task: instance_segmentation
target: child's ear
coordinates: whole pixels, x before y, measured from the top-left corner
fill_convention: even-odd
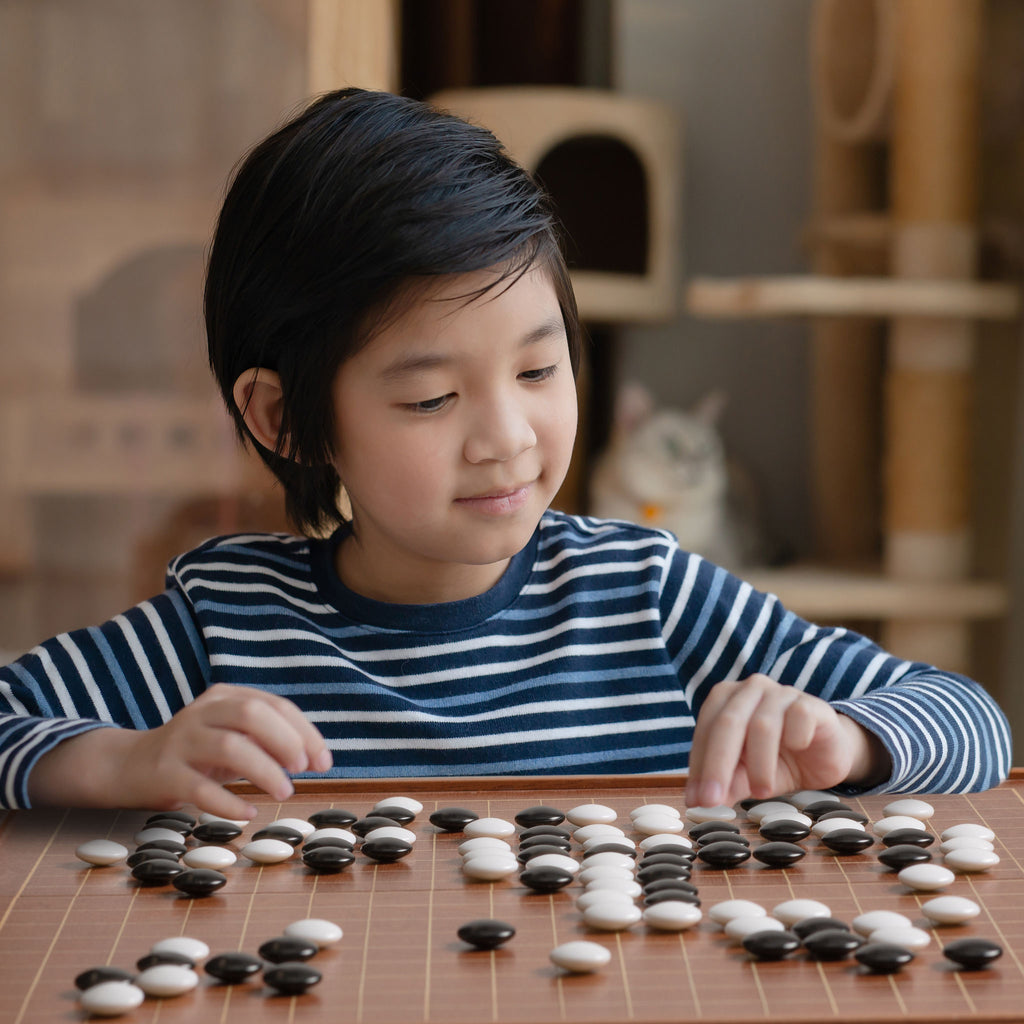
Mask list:
[[[264,368],[249,368],[238,377],[233,388],[233,399],[245,423],[255,440],[263,447],[273,452],[278,450],[279,438],[283,416],[283,392],[278,373]]]

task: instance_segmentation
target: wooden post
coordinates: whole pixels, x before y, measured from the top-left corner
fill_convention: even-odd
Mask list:
[[[398,86],[398,51],[400,16],[398,0],[308,0],[308,92],[313,95],[346,86],[396,92]]]

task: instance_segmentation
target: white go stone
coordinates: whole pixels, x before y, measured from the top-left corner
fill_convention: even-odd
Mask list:
[[[932,921],[938,924],[958,924],[969,920],[979,915],[981,910],[980,905],[968,898],[954,895],[944,895],[927,901],[921,905],[922,912]]]
[[[584,910],[582,914],[584,924],[588,927],[605,931],[621,931],[627,929],[640,922],[643,912],[635,903],[606,902],[598,902]]]
[[[284,930],[284,935],[310,942],[322,949],[337,944],[343,938],[343,931],[341,927],[330,920],[319,918],[308,918],[295,921],[286,926]]]
[[[691,806],[686,809],[685,815],[688,820],[696,824],[711,820],[731,821],[737,816],[734,808],[726,805],[718,805],[716,806]]]
[[[284,817],[271,822],[268,827],[272,827],[279,826],[293,829],[297,831],[302,835],[304,839],[309,837],[317,828],[307,820],[294,817]]]
[[[566,813],[567,820],[576,826],[584,826],[596,824],[613,824],[617,819],[617,812],[612,808],[602,804],[593,803],[575,806]]]
[[[928,802],[914,798],[901,798],[885,806],[883,813],[887,816],[909,816],[922,821],[930,819],[934,814],[934,807]]]
[[[866,937],[870,943],[877,943],[894,944],[912,950],[918,950],[928,946],[932,938],[928,932],[920,928],[911,925],[904,927],[883,927],[872,932]]]
[[[181,833],[168,828],[156,827],[147,827],[135,833],[134,838],[135,843],[140,845],[149,842],[159,840],[164,840],[183,843],[185,839]]]
[[[596,823],[578,828],[573,833],[573,838],[579,842],[584,843],[592,839],[616,839],[625,837],[625,832],[619,827],[615,825],[602,823]]]
[[[373,811],[386,807],[402,807],[416,815],[420,814],[424,810],[424,806],[419,800],[407,796],[399,795],[397,796],[389,797],[377,802],[374,806]]]
[[[792,804],[779,800],[767,800],[751,806],[745,813],[748,819],[756,823],[760,823],[766,815],[777,812],[785,814],[799,813]]]
[[[810,829],[816,823],[810,817],[798,811],[794,808],[790,807],[788,811],[776,810],[769,811],[760,818],[759,825],[765,825],[772,821],[781,820],[796,822]]]
[[[767,916],[767,910],[755,902],[743,899],[733,899],[716,903],[709,908],[708,915],[712,921],[723,926],[730,920],[740,917],[762,917]]]
[[[736,944],[741,943],[744,938],[750,935],[766,931],[777,931],[784,930],[786,926],[783,922],[774,917],[766,916],[757,916],[755,917],[740,917],[734,918],[725,924],[724,929],[725,935]]]
[[[306,842],[311,842],[320,839],[337,839],[352,844],[354,847],[359,841],[359,837],[354,833],[347,829],[334,826],[326,826],[315,830],[306,837]]]
[[[601,844],[613,842],[621,846],[625,846],[631,849],[636,849],[636,842],[628,836],[623,835],[617,836],[595,835],[583,842],[582,846],[584,853]]]
[[[482,817],[469,822],[464,826],[463,833],[468,838],[486,837],[493,838],[507,838],[516,835],[516,827],[512,822],[496,817]]]
[[[614,889],[587,889],[575,900],[575,905],[581,912],[586,910],[590,907],[602,902],[622,903],[634,906],[634,899],[625,893]]]
[[[952,870],[967,873],[971,873],[989,871],[1000,863],[1000,857],[992,850],[964,848],[950,851],[944,854],[944,864]]]
[[[463,860],[462,871],[467,877],[484,881],[493,881],[500,880],[515,874],[519,869],[520,865],[514,854],[510,851],[481,851],[468,856]]]
[[[644,835],[654,835],[662,833],[681,833],[685,827],[683,821],[679,818],[668,815],[651,813],[637,816],[633,821],[634,829]]]
[[[994,831],[987,827],[976,823],[961,823],[945,829],[940,836],[941,841],[965,836],[993,841],[996,837]]]
[[[968,836],[961,836],[941,841],[939,845],[939,850],[944,854],[954,850],[965,849],[969,849],[994,850],[994,845],[992,841],[978,837]]]
[[[185,966],[177,964],[157,964],[140,972],[134,979],[134,984],[149,996],[164,998],[179,996],[194,989],[198,985],[199,979],[197,972]]]
[[[592,854],[586,858],[587,867],[614,866],[626,868],[632,871],[635,865],[634,859],[629,854],[612,851],[605,851],[598,853]],[[544,854],[531,860],[531,864],[535,863],[548,855]]]
[[[135,984],[122,981],[107,981],[91,987],[82,992],[79,997],[79,1004],[83,1010],[95,1016],[112,1017],[124,1015],[139,1007],[145,999],[145,992]]]
[[[891,831],[906,828],[922,829],[922,823],[919,819],[905,815],[884,816],[873,823],[872,829],[876,835],[883,837]]]
[[[828,800],[837,803],[841,802],[837,796],[833,793],[823,791],[811,790],[802,790],[792,794],[787,798],[797,809],[802,811],[806,807],[813,803],[820,802]]]
[[[267,838],[252,841],[244,845],[241,850],[242,855],[257,864],[269,864],[280,863],[294,856],[295,850],[290,844],[276,839]]]
[[[923,863],[907,866],[897,873],[897,879],[902,884],[919,891],[932,891],[940,889],[952,883],[956,879],[953,871],[941,865],[930,863]]]
[[[75,855],[84,862],[94,866],[108,866],[123,860],[129,855],[129,850],[121,844],[107,839],[97,839],[82,843],[75,849]]]
[[[466,840],[459,845],[459,852],[464,857],[486,850],[495,851],[511,852],[512,848],[510,844],[504,840],[488,836],[482,836]]]
[[[898,912],[883,909],[879,910],[868,911],[857,916],[851,921],[851,926],[856,933],[865,937],[878,930],[885,928],[908,928],[912,926],[912,922],[910,918]]]
[[[411,844],[415,843],[418,837],[414,831],[396,825],[394,826],[383,826],[372,829],[362,838],[364,842],[374,839],[387,838],[395,838],[403,840]]]
[[[806,918],[831,916],[831,910],[825,903],[811,899],[799,898],[782,902],[773,908],[772,915],[788,927],[793,924]]]
[[[851,829],[865,831],[865,826],[860,822],[854,819],[840,817],[816,821],[811,825],[811,833],[818,837],[822,837],[826,835],[830,832],[839,829]]]
[[[196,962],[204,961],[210,954],[210,946],[202,940],[187,936],[172,936],[158,941],[151,946],[150,952],[154,954],[164,954],[168,953],[183,955]]]
[[[693,843],[688,837],[672,833],[660,833],[644,838],[639,844],[640,849],[645,851],[654,847],[662,845],[671,845],[680,846],[689,849],[693,849]]]
[[[607,948],[600,944],[583,940],[576,940],[561,945],[552,950],[549,955],[550,960],[557,966],[575,973],[588,973],[598,970],[609,963],[612,954]]]
[[[630,811],[630,815],[631,819],[649,812],[673,816],[678,819],[681,819],[682,815],[678,809],[670,805],[657,803],[655,804],[642,804]]]
[[[702,911],[698,906],[680,901],[666,900],[646,907],[642,913],[642,920],[648,926],[656,930],[665,931],[681,931],[694,927],[702,920]]]
[[[603,878],[617,878],[622,880],[633,881],[636,873],[631,869],[614,865],[602,865],[590,866],[585,860],[578,876],[578,881],[585,886],[591,882]]]
[[[529,867],[550,866],[560,868],[567,871],[574,876],[578,874],[581,869],[581,864],[569,855],[553,854],[541,854],[530,859]],[[603,857],[605,854],[598,854],[594,857]]]
[[[200,824],[205,824],[213,822],[221,822],[226,821],[242,829],[250,824],[250,819],[229,819],[207,812],[202,812],[198,819]]]
[[[586,891],[613,889],[624,893],[634,899],[640,897],[643,893],[642,885],[633,879],[620,879],[607,877],[590,880],[586,885]]]
[[[184,864],[191,868],[222,870],[235,864],[237,860],[237,855],[233,850],[222,846],[211,845],[197,847],[189,850],[180,858]]]

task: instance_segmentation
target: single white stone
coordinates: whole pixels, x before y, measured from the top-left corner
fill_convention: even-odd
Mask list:
[[[644,815],[640,815],[633,819],[634,830],[644,835],[654,835],[664,833],[674,834],[682,832],[685,826],[680,818],[664,814],[651,813]]]
[[[631,869],[615,865],[602,865],[590,866],[585,860],[578,876],[578,881],[585,886],[591,882],[601,878],[616,878],[627,881],[633,881],[636,873]]]
[[[136,832],[134,836],[134,841],[139,844],[160,840],[171,841],[180,843],[184,843],[184,838],[182,834],[178,832],[167,828],[157,827],[148,827]]]
[[[284,817],[275,820],[265,827],[272,827],[279,826],[293,829],[299,832],[304,838],[308,838],[317,828],[309,820],[292,817]]]
[[[463,860],[462,871],[468,877],[480,880],[490,881],[499,880],[513,875],[518,871],[520,866],[514,854],[501,851],[481,851],[470,854]]]
[[[917,950],[925,947],[931,942],[931,937],[926,930],[912,926],[904,927],[883,927],[872,932],[866,937],[870,943],[882,943],[898,945],[911,950]]]
[[[928,802],[914,798],[901,798],[885,806],[883,813],[887,816],[909,816],[922,821],[930,819],[934,814],[934,807]]]
[[[719,902],[711,906],[708,911],[708,915],[713,922],[724,926],[728,921],[738,917],[748,917],[767,916],[767,910],[755,902],[743,899],[732,899]]]
[[[772,911],[772,916],[789,926],[807,918],[831,916],[831,910],[825,903],[811,899],[799,898],[785,901],[775,906]]]
[[[383,799],[375,804],[373,810],[377,810],[386,807],[402,807],[416,815],[420,814],[424,810],[424,805],[416,799],[411,797],[399,795]]]
[[[768,916],[756,916],[754,917],[735,917],[724,925],[724,934],[737,945],[747,936],[765,931],[776,931],[785,929],[785,924],[776,918]]]
[[[994,850],[994,845],[992,841],[978,837],[968,836],[961,836],[941,841],[939,845],[939,850],[944,854],[954,850],[965,849],[977,849],[990,851]]]
[[[295,921],[286,926],[284,930],[284,935],[300,939],[314,944],[319,948],[323,948],[337,944],[343,938],[343,932],[341,927],[332,921],[320,918],[308,918]]]
[[[686,902],[671,900],[666,900],[659,903],[653,904],[644,909],[642,915],[643,922],[650,927],[662,931],[681,931],[692,927],[699,923],[702,918],[702,912],[700,907]]]
[[[941,834],[940,839],[944,840],[968,836],[992,841],[997,837],[992,829],[977,823],[961,823],[945,829]]]
[[[162,998],[180,996],[193,989],[198,985],[199,979],[197,972],[185,966],[176,964],[157,964],[144,970],[135,977],[134,984],[147,995]]]
[[[613,824],[617,818],[617,812],[612,808],[602,804],[592,803],[575,806],[567,812],[566,817],[574,825],[583,826],[595,824]]]
[[[583,842],[582,846],[584,853],[600,845],[607,843],[615,843],[621,846],[625,846],[631,849],[635,849],[637,844],[634,840],[627,836],[623,835],[619,836],[599,835],[595,835]]]
[[[648,812],[670,815],[681,819],[682,815],[678,809],[670,805],[659,803],[653,804],[642,804],[630,811],[630,817],[633,818]]]
[[[624,930],[638,923],[642,918],[643,913],[641,908],[632,903],[628,904],[617,902],[603,902],[599,901],[582,912],[584,924],[591,928],[608,931],[619,931]]]
[[[979,915],[981,910],[980,906],[976,902],[965,897],[950,895],[944,895],[927,901],[921,905],[922,912],[932,921],[939,924],[956,924],[964,922]]]
[[[129,855],[129,850],[121,844],[110,840],[102,839],[95,839],[80,844],[75,851],[75,855],[81,860],[93,866],[108,866],[123,860]]]
[[[541,854],[530,859],[528,867],[547,866],[557,867],[567,871],[574,876],[580,871],[581,867],[580,863],[570,856],[562,854]],[[598,854],[594,857],[603,857],[605,854]]]
[[[243,829],[250,824],[250,819],[227,819],[221,816],[213,814],[209,812],[202,812],[199,817],[199,823],[204,824],[214,822],[221,822],[226,821]]]
[[[581,912],[601,902],[616,902],[634,905],[634,898],[623,892],[613,889],[588,889],[578,896],[575,902],[576,906]]]
[[[629,854],[612,851],[607,851],[589,855],[586,860],[586,867],[613,866],[626,868],[632,871],[635,866],[634,860]],[[535,862],[541,858],[534,858],[531,863]]]
[[[883,837],[891,831],[906,828],[922,829],[923,825],[919,819],[905,815],[894,815],[880,818],[872,824],[872,829],[876,835]]]
[[[815,823],[813,819],[791,807],[788,811],[778,810],[770,810],[762,816],[758,824],[762,826],[770,822],[781,820],[796,822],[810,829]]]
[[[1000,857],[993,851],[966,848],[948,851],[944,856],[944,862],[947,867],[955,871],[969,873],[989,871],[1000,863]]]
[[[734,808],[726,805],[716,806],[691,806],[686,809],[685,816],[690,822],[697,823],[713,820],[731,821],[737,816]]]
[[[912,864],[898,872],[897,877],[900,883],[916,890],[923,891],[933,891],[944,887],[952,883],[955,879],[954,873],[946,867],[932,863]]]
[[[145,992],[134,984],[122,981],[107,981],[88,988],[79,995],[79,1003],[83,1010],[97,1016],[111,1017],[123,1015],[139,1007],[145,999]]]
[[[583,940],[577,940],[560,945],[552,950],[549,955],[550,960],[557,966],[575,973],[587,973],[595,971],[606,965],[611,960],[611,954],[609,950],[600,944]]]
[[[746,817],[750,820],[756,823],[760,823],[765,814],[770,814],[774,812],[795,813],[799,813],[793,805],[785,801],[777,800],[767,800],[751,806],[746,812]]]
[[[644,893],[641,885],[633,879],[621,879],[606,877],[593,879],[586,885],[586,890],[591,891],[605,889],[612,889],[623,892],[633,898],[638,898]]]
[[[815,836],[822,837],[826,835],[830,832],[839,829],[850,829],[866,831],[864,824],[854,819],[848,818],[839,817],[816,821],[811,825],[811,831]]]
[[[189,850],[181,857],[182,862],[189,867],[193,868],[221,870],[236,863],[237,855],[233,850],[222,846],[210,845],[197,847]]]
[[[639,844],[640,849],[645,851],[654,847],[662,845],[671,845],[680,846],[689,849],[693,849],[693,843],[688,837],[671,833],[660,833],[658,834],[649,836],[642,840]]]
[[[855,932],[865,937],[882,928],[905,928],[913,926],[910,918],[895,911],[881,909],[866,912],[859,915],[852,920],[851,925]]]
[[[505,852],[511,852],[512,848],[510,844],[504,840],[488,836],[481,836],[472,839],[466,840],[459,845],[459,852],[464,857],[485,850],[497,850]]]
[[[172,936],[155,942],[150,948],[150,952],[154,954],[172,953],[186,956],[197,963],[206,959],[210,954],[210,946],[202,940],[187,936]]]
[[[612,839],[625,838],[625,832],[619,827],[615,825],[602,823],[596,823],[580,827],[573,832],[573,838],[581,843],[597,838],[602,838],[606,841]]]
[[[469,838],[483,837],[498,838],[507,838],[516,835],[516,827],[512,822],[496,817],[484,817],[473,820],[464,826],[463,833]]]
[[[787,798],[797,809],[802,811],[805,807],[817,802],[827,801],[831,801],[835,803],[841,803],[840,799],[833,793],[829,792],[813,790],[803,790],[792,794]]]
[[[354,847],[359,841],[359,837],[354,833],[347,829],[334,826],[326,826],[315,830],[306,837],[306,842],[312,842],[319,839],[337,839],[350,844]]]
[[[387,838],[395,838],[403,840],[411,844],[415,843],[418,837],[416,833],[403,827],[397,826],[382,826],[370,830],[363,838],[364,842],[374,839]]]
[[[295,852],[295,848],[281,840],[267,838],[252,841],[244,845],[241,850],[242,855],[255,863],[262,864],[270,864],[282,862],[292,857]]]

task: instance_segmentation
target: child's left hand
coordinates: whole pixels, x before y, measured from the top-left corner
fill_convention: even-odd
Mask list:
[[[719,806],[750,796],[761,798],[802,789],[828,789],[845,782],[868,784],[884,779],[888,757],[877,738],[823,700],[795,688],[778,683],[764,675],[754,675],[740,682],[719,682],[713,686],[698,715],[690,754],[687,803],[693,806]]]

